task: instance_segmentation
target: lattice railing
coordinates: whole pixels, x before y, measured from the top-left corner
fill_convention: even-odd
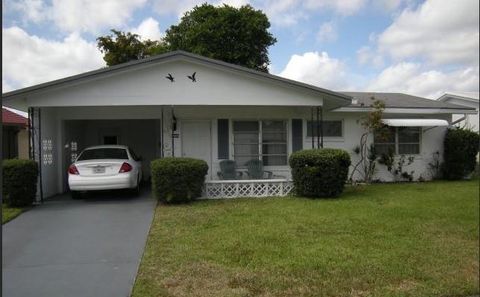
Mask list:
[[[287,196],[293,189],[293,182],[285,179],[267,179],[265,180],[217,180],[205,182],[204,197],[202,198],[211,199],[247,197],[258,197],[281,196]]]

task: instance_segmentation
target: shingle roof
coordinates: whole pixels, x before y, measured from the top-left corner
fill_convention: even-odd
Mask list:
[[[2,108],[2,123],[6,125],[13,125],[26,126],[28,123],[28,119],[5,108]]]
[[[352,103],[349,107],[367,107],[371,105],[373,101],[372,98],[378,100],[382,100],[385,104],[386,108],[407,108],[426,109],[430,108],[435,109],[470,109],[463,106],[456,105],[448,103],[416,96],[405,94],[400,93],[366,92],[342,92],[342,93],[350,96],[353,98]]]

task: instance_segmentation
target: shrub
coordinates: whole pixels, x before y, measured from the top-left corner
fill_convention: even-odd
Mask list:
[[[192,201],[196,198],[201,196],[206,174],[209,170],[206,161],[189,158],[176,158],[170,157],[155,160],[151,162],[152,190],[155,197],[159,200],[166,203],[180,203]]]
[[[32,204],[35,200],[37,188],[38,167],[36,161],[30,160],[11,159],[3,161],[3,193],[4,201],[8,206],[15,207],[24,207]]]
[[[479,144],[480,138],[478,133],[473,131],[461,128],[452,128],[447,131],[444,141],[444,167],[443,173],[445,178],[452,180],[461,179],[475,170],[476,160],[476,156],[479,150]]]
[[[319,197],[336,197],[342,193],[348,175],[349,167],[351,163],[350,156],[346,151],[339,149],[313,149],[309,150],[304,150],[293,153],[290,157],[289,162],[291,168],[296,194],[314,198]]]

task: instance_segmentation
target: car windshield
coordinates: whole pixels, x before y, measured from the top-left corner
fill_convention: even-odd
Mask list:
[[[88,149],[82,152],[78,159],[76,160],[80,161],[84,160],[105,159],[123,159],[128,160],[128,155],[126,149],[118,148],[98,148],[96,149]]]

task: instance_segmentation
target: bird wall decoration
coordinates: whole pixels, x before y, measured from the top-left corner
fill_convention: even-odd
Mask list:
[[[196,72],[194,72],[190,77],[190,75],[186,76],[193,82],[196,82],[196,78],[195,75],[196,77]]]
[[[171,80],[169,81],[173,83],[175,81],[173,76],[169,73],[168,74],[166,77],[168,80]]]

